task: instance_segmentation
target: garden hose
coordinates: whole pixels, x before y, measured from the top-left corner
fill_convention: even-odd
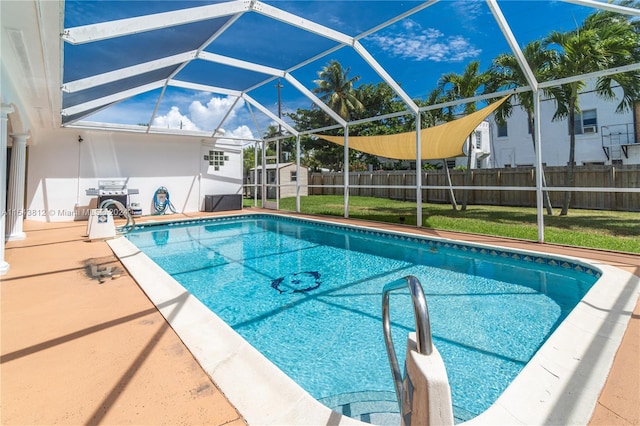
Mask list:
[[[170,200],[169,192],[166,187],[160,187],[155,191],[153,199],[154,210],[154,214],[157,215],[165,214],[168,208],[171,213],[176,213],[176,211]]]

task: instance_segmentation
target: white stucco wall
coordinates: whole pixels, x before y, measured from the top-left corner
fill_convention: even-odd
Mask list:
[[[131,195],[129,201],[140,203],[143,215],[151,214],[153,210],[153,196],[158,187],[167,187],[173,205],[178,212],[193,212],[202,210],[205,195],[242,193],[242,160],[240,148],[210,141],[205,144],[198,138],[111,132],[91,132],[68,129],[60,129],[37,135],[39,139],[30,145],[28,153],[26,204],[26,219],[47,221],[67,221],[85,218],[90,208],[95,208],[98,197],[85,195],[88,188],[98,188],[98,180],[125,178],[129,189],[139,189],[139,194]],[[223,151],[229,158],[218,172],[203,159],[210,148]],[[84,142],[78,143],[78,136],[82,136]]]
[[[611,165],[602,148],[601,126],[607,126],[633,123],[633,115],[631,111],[623,113],[614,113],[620,100],[606,101],[591,92],[579,95],[579,105],[582,111],[596,109],[598,133],[576,135],[576,164],[581,165],[585,163],[602,162]],[[497,126],[493,121],[491,127],[495,157],[495,167],[526,165],[535,165],[535,156],[531,136],[528,131],[527,116],[525,111],[519,107],[515,107],[511,116],[507,122],[508,135],[504,137],[497,137]],[[542,162],[550,166],[565,166],[569,158],[569,128],[567,120],[553,121],[553,115],[556,110],[556,103],[552,100],[541,101],[541,116]],[[629,149],[629,158],[622,158],[623,164],[640,164],[640,150],[634,146]],[[615,89],[617,96],[621,94],[621,89]]]

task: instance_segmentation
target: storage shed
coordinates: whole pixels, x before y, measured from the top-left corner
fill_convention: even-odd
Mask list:
[[[297,165],[294,163],[280,163],[278,164],[270,164],[263,166],[266,170],[267,176],[265,183],[268,185],[276,185],[276,172],[278,177],[278,182],[280,186],[280,193],[278,198],[282,198],[295,197],[297,185],[301,185],[300,192],[301,196],[308,196],[308,168],[300,165],[300,174],[297,173]],[[267,187],[267,198],[272,199],[276,199],[276,187]],[[251,168],[247,180],[247,184],[253,184],[256,178],[255,169]],[[257,173],[257,184],[261,184],[263,168],[258,166]],[[258,186],[258,197],[261,197],[261,188]],[[253,197],[253,188],[250,188],[250,196]]]

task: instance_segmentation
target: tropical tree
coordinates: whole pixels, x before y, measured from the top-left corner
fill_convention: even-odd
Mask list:
[[[438,108],[425,111],[421,114],[422,122],[422,128],[432,127],[454,119],[454,110],[451,106],[446,108]],[[426,106],[435,105],[446,102],[448,100],[447,95],[444,94],[442,88],[438,87],[432,90],[424,101],[416,100],[417,105],[421,107]]]
[[[580,27],[573,31],[564,33],[552,32],[545,41],[546,45],[558,49],[559,59],[552,71],[555,78],[569,77],[614,68],[620,66],[638,62],[640,58],[640,34],[637,23],[626,16],[608,11],[598,11],[588,16]],[[578,95],[586,86],[585,81],[576,81],[562,85],[555,98],[558,111],[553,115],[555,120],[568,118],[570,139],[569,158],[567,168],[566,187],[574,187],[575,145],[575,115],[579,112]],[[619,85],[623,93],[622,99],[617,107],[617,112],[622,112],[632,108],[633,103],[640,99],[640,72],[632,71],[627,73],[603,76],[595,79],[595,94],[604,99],[615,99],[614,85]],[[563,206],[560,215],[567,215],[573,193],[569,191],[565,195]]]
[[[477,95],[489,81],[489,74],[485,72],[479,72],[479,61],[472,61],[466,67],[462,74],[450,73],[442,75],[438,84],[438,89],[450,100],[470,98]],[[468,157],[467,172],[465,175],[465,186],[469,186],[471,178],[471,162],[473,150],[473,145],[471,135],[468,140]],[[469,114],[475,112],[477,108],[475,102],[468,102],[463,109],[464,114]],[[461,209],[466,210],[468,195],[468,189],[463,190],[463,201]]]
[[[503,53],[494,58],[488,71],[490,78],[485,91],[490,94],[500,90],[525,86],[529,84],[525,74],[514,55],[510,53]],[[544,81],[550,78],[550,71],[558,59],[557,51],[544,49],[542,41],[536,40],[526,45],[523,50],[523,54],[537,81]],[[531,91],[513,94],[495,113],[496,121],[503,123],[511,116],[513,109],[513,100],[517,101],[527,114],[527,123],[531,135],[534,152],[536,148],[534,125],[534,106],[533,95]],[[549,197],[549,193],[545,191],[544,203],[548,214],[553,216],[553,211]],[[542,179],[545,186],[547,184],[542,170]],[[544,93],[548,93],[553,89],[549,89]]]
[[[363,84],[354,90],[356,98],[361,102],[363,108],[353,111],[350,118],[355,119],[402,111],[407,108],[387,84],[382,82],[377,84]],[[302,161],[309,167],[321,167],[333,170],[341,170],[344,159],[344,147],[318,138],[303,136],[300,143],[304,153]],[[413,120],[400,116],[358,124],[349,128],[350,135],[357,136],[392,134],[413,130]],[[309,110],[299,109],[294,113],[289,113],[288,117],[292,120],[296,129],[300,131],[322,127],[327,125],[326,116],[319,108],[315,107]],[[349,153],[350,162],[358,162],[370,165],[375,169],[380,167],[380,160],[375,156],[360,152],[352,149]],[[342,134],[339,129],[332,134]]]
[[[320,99],[324,101],[328,106],[345,120],[349,120],[353,112],[363,109],[363,105],[356,95],[356,92],[353,86],[361,77],[357,76],[349,78],[349,74],[350,68],[343,69],[340,63],[336,60],[332,60],[318,72],[318,79],[313,81],[318,86],[313,89],[313,93],[320,95]]]

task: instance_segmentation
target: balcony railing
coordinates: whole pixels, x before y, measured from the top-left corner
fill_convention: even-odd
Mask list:
[[[602,140],[602,147],[608,160],[621,158],[622,153],[628,159],[628,147],[639,142],[640,138],[640,129],[636,130],[633,123],[628,124],[625,124],[602,126],[601,130]]]

